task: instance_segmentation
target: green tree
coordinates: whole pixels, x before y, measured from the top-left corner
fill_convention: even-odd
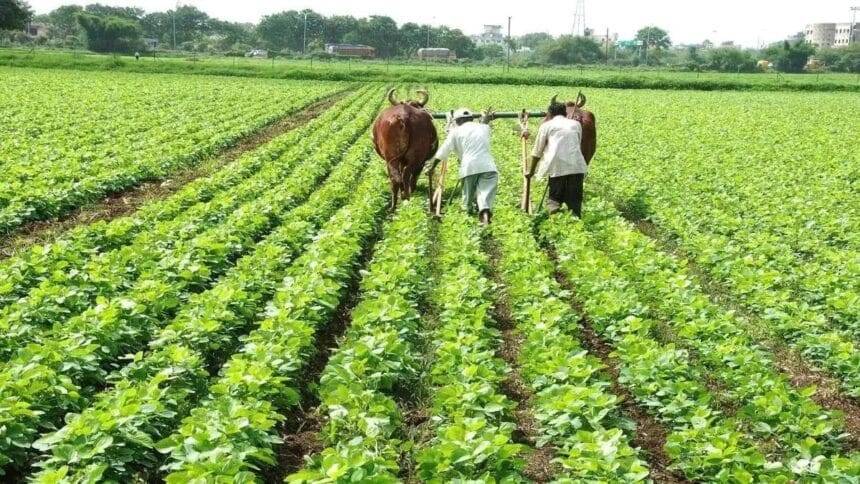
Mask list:
[[[765,50],[765,53],[776,66],[778,70],[788,73],[799,73],[803,71],[809,58],[815,54],[815,47],[811,44],[802,40],[797,40],[793,43],[787,40],[786,41],[772,45]]]
[[[400,44],[399,55],[406,56],[413,56],[418,49],[426,46],[428,34],[428,29],[432,30],[430,26],[409,22],[402,25],[399,32]]]
[[[334,16],[326,18],[322,17],[323,27],[323,38],[326,43],[343,43],[347,33],[353,32],[357,32],[359,27],[359,20],[352,16]]]
[[[78,5],[65,5],[59,7],[47,14],[46,22],[49,23],[51,36],[64,39],[71,36],[76,36],[80,34],[81,30],[76,18],[78,14],[82,12],[83,8]]]
[[[672,45],[668,32],[656,26],[647,26],[640,29],[637,33],[635,38],[643,43],[643,46],[647,49],[668,49]]]
[[[827,69],[842,72],[860,72],[860,43],[855,43],[848,47],[824,49],[819,49],[815,56],[824,62]]]
[[[435,29],[435,37],[435,46],[440,47],[447,48],[454,52],[459,58],[468,58],[474,56],[475,46],[474,42],[459,29],[452,29],[446,26]],[[401,30],[401,39],[402,37],[402,28]]]
[[[158,39],[162,43],[172,47],[172,12],[153,12],[145,15],[141,18],[140,23],[143,35],[146,37]]]
[[[377,56],[385,58],[391,57],[397,54],[399,39],[399,30],[395,21],[389,17],[373,15],[360,24],[359,32],[360,32],[361,43],[377,48]]]
[[[602,52],[599,44],[590,38],[578,36],[562,36],[552,42],[543,44],[538,53],[539,58],[544,62],[552,64],[562,65],[595,63],[600,60],[602,56]]]
[[[23,29],[33,14],[28,4],[21,0],[0,0],[0,30],[18,30]]]
[[[519,45],[531,48],[533,49],[537,49],[543,44],[553,41],[554,39],[550,34],[543,32],[537,32],[535,33],[529,33],[519,37],[518,40]]]
[[[708,52],[708,61],[707,68],[723,72],[753,72],[756,68],[756,60],[751,52],[734,47],[720,47],[722,48],[713,49]]]
[[[114,16],[102,16],[82,13],[77,16],[78,22],[86,34],[87,48],[96,52],[130,52],[140,47],[140,28],[137,23],[128,19]]]
[[[136,7],[115,7],[96,3],[94,4],[88,4],[84,9],[86,13],[93,15],[105,17],[110,16],[117,17],[129,20],[138,21],[144,16],[144,10]]]
[[[476,48],[475,58],[479,60],[496,60],[501,59],[505,57],[505,52],[504,47],[498,44],[484,44]]]
[[[269,49],[279,51],[286,49],[296,51],[300,51],[302,46],[302,38],[304,23],[303,15],[299,11],[292,10],[264,16],[257,28],[257,33],[261,39]]]

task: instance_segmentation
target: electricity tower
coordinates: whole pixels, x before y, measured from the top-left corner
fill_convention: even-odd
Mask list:
[[[575,36],[583,36],[585,33],[585,0],[577,0],[576,9],[574,14],[573,25],[573,29],[572,34]]]

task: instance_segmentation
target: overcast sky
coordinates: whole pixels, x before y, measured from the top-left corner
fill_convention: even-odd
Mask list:
[[[790,34],[802,30],[805,24],[813,22],[848,22],[851,18],[850,6],[860,4],[860,0],[633,0],[585,0],[586,25],[602,33],[608,28],[623,38],[631,38],[639,27],[646,24],[655,24],[668,30],[674,43],[697,43],[707,39],[717,42],[732,40],[744,46],[756,46],[762,43],[783,39]],[[508,15],[512,17],[512,32],[513,36],[536,31],[546,31],[555,35],[571,32],[576,0],[471,1],[467,0],[395,1],[373,0],[253,0],[247,1],[225,0],[183,0],[180,4],[193,5],[212,16],[226,20],[257,23],[262,16],[285,10],[311,8],[323,14],[347,14],[360,17],[375,14],[389,15],[399,23],[409,22],[444,24],[462,29],[467,34],[480,33],[483,24],[506,24]],[[100,3],[119,6],[138,6],[148,11],[167,10],[175,6],[175,0],[100,0]],[[72,3],[93,3],[98,0],[27,0],[38,13],[45,13],[60,5]]]

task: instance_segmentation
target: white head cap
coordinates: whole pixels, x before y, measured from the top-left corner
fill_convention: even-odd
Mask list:
[[[454,112],[453,119],[457,120],[465,118],[472,118],[472,114],[470,110],[466,108],[459,108]]]

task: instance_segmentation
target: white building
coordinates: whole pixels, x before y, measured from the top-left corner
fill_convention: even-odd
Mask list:
[[[860,23],[854,24],[853,30],[851,23],[817,23],[807,25],[804,32],[806,41],[811,43],[817,47],[825,48],[836,47],[847,47],[850,43],[860,41]],[[852,40],[852,29],[853,31],[853,41]]]
[[[602,46],[613,45],[617,43],[619,39],[619,34],[614,33],[607,35],[605,33],[601,34],[597,34],[593,32],[589,32],[586,36]]]
[[[472,39],[478,47],[485,45],[499,45],[503,47],[505,46],[505,37],[502,32],[502,25],[484,25],[484,31],[479,35],[473,36]]]

